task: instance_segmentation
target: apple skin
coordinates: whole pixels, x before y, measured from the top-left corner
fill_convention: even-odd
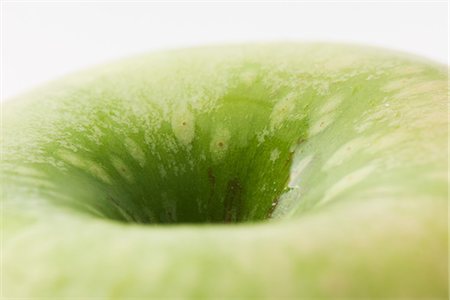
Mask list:
[[[107,299],[142,298],[244,298],[267,299],[330,297],[448,298],[448,170],[447,67],[412,56],[373,48],[347,45],[285,43],[195,48],[144,55],[70,76],[4,104],[2,147],[2,284],[4,297],[103,297]]]

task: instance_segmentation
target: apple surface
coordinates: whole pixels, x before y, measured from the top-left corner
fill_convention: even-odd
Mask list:
[[[3,104],[2,167],[2,284],[4,297],[51,297],[55,299],[94,297],[110,299],[163,299],[168,298],[209,299],[381,298],[448,298],[448,153],[447,66],[405,54],[354,45],[279,43],[223,46],[176,50],[139,56],[71,75]]]

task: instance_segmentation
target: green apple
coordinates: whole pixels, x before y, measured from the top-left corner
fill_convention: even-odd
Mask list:
[[[71,76],[4,104],[2,148],[2,284],[4,297],[51,297],[55,299],[97,297],[109,299],[217,298],[288,299],[332,297],[448,298],[447,212],[448,156],[447,67],[415,57],[379,49],[346,45],[285,43],[196,48],[144,55]]]

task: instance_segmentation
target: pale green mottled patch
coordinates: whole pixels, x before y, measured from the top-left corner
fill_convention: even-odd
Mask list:
[[[174,110],[171,121],[172,129],[175,135],[180,142],[182,144],[186,146],[190,144],[194,138],[195,132],[195,119],[193,113],[185,106],[182,105]]]
[[[333,111],[342,103],[343,99],[344,98],[340,95],[333,95],[335,96],[331,96],[328,100],[325,101],[324,105],[320,108],[319,113],[320,114],[326,114]]]
[[[110,159],[112,164],[116,170],[120,175],[121,176],[129,182],[134,182],[134,177],[132,173],[128,167],[122,159],[116,156],[111,156]]]
[[[355,130],[359,133],[363,132],[382,122],[389,122],[388,126],[393,126],[397,125],[402,122],[402,119],[398,117],[398,113],[393,109],[390,103],[388,98],[384,98],[384,101],[379,104],[373,109],[366,112],[361,116],[359,121],[354,126]]]
[[[302,173],[305,169],[311,162],[313,160],[314,156],[315,155],[311,154],[294,163],[290,172],[290,180],[288,186],[292,188],[297,187],[299,182],[301,178]]]
[[[80,157],[76,154],[75,153],[64,150],[60,150],[57,154],[62,160],[69,164],[79,168],[84,168],[86,165],[86,163],[85,159]]]
[[[255,81],[257,77],[257,72],[248,70],[243,72],[240,75],[240,79],[244,84],[248,86],[252,85]]]
[[[321,117],[316,121],[313,123],[308,133],[310,138],[322,132],[323,131],[332,124],[335,118],[335,117],[334,113],[330,113]]]
[[[210,145],[210,151],[212,156],[215,160],[219,160],[223,158],[227,152],[227,151],[229,147],[229,141],[231,137],[230,131],[226,128],[220,127],[215,131],[215,133],[212,138]]]
[[[326,192],[323,198],[320,202],[320,206],[330,201],[346,190],[357,184],[361,182],[371,174],[376,168],[374,164],[370,164],[357,170],[345,176],[329,188]]]
[[[270,160],[271,162],[275,162],[280,156],[281,152],[277,149],[273,149],[275,150],[272,150],[270,156]]]
[[[89,128],[90,129],[90,133],[87,135],[87,139],[88,138],[96,144],[99,145],[101,144],[101,139],[104,135],[104,134],[100,128],[98,126],[94,125]]]
[[[258,144],[260,145],[265,142],[266,137],[268,137],[270,133],[270,131],[269,130],[265,128],[265,129],[258,133],[257,132],[257,136]]]
[[[331,72],[336,72],[341,71],[344,69],[350,68],[355,69],[355,67],[359,66],[364,63],[364,55],[362,54],[358,54],[354,53],[351,55],[341,55],[338,57],[329,58],[329,53],[324,53],[324,59],[326,59],[326,63],[324,63],[322,67],[328,71]]]
[[[272,112],[270,118],[271,123],[270,124],[272,129],[275,129],[281,125],[285,121],[292,117],[292,114],[295,108],[296,104],[296,98],[294,93],[288,95],[283,99],[277,103],[274,107]]]
[[[388,89],[393,95],[384,97],[377,106],[370,110],[363,113],[360,121],[355,124],[355,129],[359,134],[383,122],[390,127],[395,127],[404,126],[422,128],[436,126],[441,126],[445,121],[448,114],[447,107],[444,100],[447,99],[447,82],[442,80],[424,81],[414,79],[410,80],[402,80],[389,84]],[[425,104],[419,100],[426,95],[429,103]],[[423,116],[418,119],[418,115]],[[406,88],[402,87],[403,84]]]
[[[390,133],[383,135],[379,135],[374,138],[372,143],[366,148],[366,151],[370,153],[375,153],[388,150],[391,151],[395,151],[390,148],[397,147],[403,147],[403,143],[411,139],[411,135],[399,130],[397,130]]]
[[[419,81],[421,80],[417,78],[401,78],[387,83],[381,87],[381,90],[385,92],[391,92],[396,91],[402,89],[406,86],[410,86],[414,84]]]
[[[167,176],[167,171],[165,167],[163,166],[165,165],[160,165],[162,164],[158,165],[158,167],[159,173],[162,178],[166,178]]]
[[[311,83],[311,87],[315,90],[316,94],[320,96],[324,96],[328,94],[329,94],[329,81],[327,80],[313,80]]]
[[[80,156],[75,153],[64,150],[59,150],[58,155],[62,160],[71,165],[80,169],[85,170],[93,176],[110,185],[112,182],[111,178],[105,170],[100,164]]]
[[[139,164],[142,168],[145,165],[146,161],[145,153],[144,152],[140,146],[135,141],[130,138],[127,137],[125,140],[125,145],[130,154]]]
[[[374,144],[379,144],[375,136],[371,136],[369,137],[358,137],[348,142],[343,145],[333,153],[331,157],[326,161],[322,169],[322,170],[326,171],[331,169],[344,163],[359,152],[370,148]]]
[[[15,166],[14,171],[15,174],[26,177],[41,177],[45,174],[43,172],[38,170],[34,168],[23,166]]]
[[[424,68],[420,66],[408,65],[403,65],[405,66],[400,66],[394,69],[392,72],[398,75],[404,75],[402,76],[409,75],[414,75],[419,74],[424,72]]]
[[[410,85],[407,90],[404,88],[395,93],[393,97],[397,99],[406,100],[425,94],[433,94],[440,93],[443,91],[448,89],[448,81],[444,80],[435,80],[431,81],[418,81]]]
[[[113,184],[112,183],[111,177],[108,174],[103,167],[98,164],[94,163],[92,163],[88,168],[89,172],[95,177],[96,177],[105,183],[109,184]]]

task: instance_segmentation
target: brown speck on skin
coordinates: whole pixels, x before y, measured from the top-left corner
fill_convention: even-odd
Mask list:
[[[302,137],[297,140],[297,144],[300,144],[306,141],[307,140],[303,137]]]
[[[208,168],[208,176],[209,182],[210,182],[212,187],[216,186],[215,185],[215,176],[214,176],[212,168]]]
[[[290,166],[292,162],[293,158],[294,152],[289,152],[289,154],[286,160],[285,165],[286,166]]]
[[[224,201],[224,221],[227,223],[232,222],[236,222],[240,220],[241,208],[241,204],[243,189],[238,179],[234,177],[234,179],[228,181],[226,192],[226,195]]]
[[[182,122],[182,125],[185,126],[186,124],[186,122]]]
[[[211,210],[211,204],[214,202],[212,201],[215,194],[216,178],[211,167],[207,170],[208,175],[208,179],[211,186],[210,193],[209,197],[208,198],[207,206],[208,212],[212,211]],[[209,216],[209,212],[208,214]]]
[[[166,210],[166,217],[168,222],[173,222],[175,220],[174,217],[173,213],[169,210]]]
[[[223,142],[219,142],[218,145],[219,147],[223,147],[224,146]]]

